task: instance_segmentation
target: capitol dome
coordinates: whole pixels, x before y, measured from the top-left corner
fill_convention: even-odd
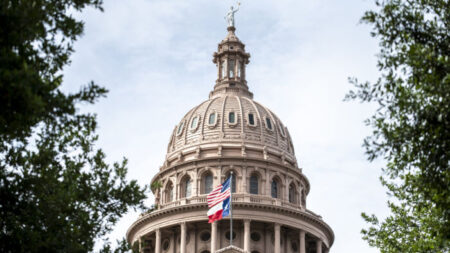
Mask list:
[[[248,89],[245,79],[245,66],[249,61],[250,54],[245,53],[245,46],[237,37],[234,32],[234,28],[230,27],[227,37],[218,45],[218,52],[214,54],[213,62],[217,64],[219,72],[215,87],[208,100],[195,107],[188,112],[174,129],[168,145],[166,166],[187,154],[214,149],[221,148],[225,155],[236,155],[236,152],[228,153],[224,150],[234,150],[237,146],[241,151],[241,155],[275,159],[296,167],[296,161],[292,142],[288,130],[276,115],[267,108],[252,99],[253,95]],[[226,67],[223,57],[233,59],[227,64],[233,63],[233,68],[228,75],[223,71]]]
[[[141,253],[201,253],[234,252],[261,253],[265,252],[286,253],[317,253],[328,252],[334,240],[333,230],[323,221],[322,217],[307,209],[307,196],[310,190],[310,183],[297,163],[291,137],[287,128],[275,114],[263,105],[253,100],[253,95],[248,88],[245,69],[250,57],[243,44],[236,35],[234,26],[229,26],[227,36],[219,43],[217,52],[213,54],[213,62],[217,67],[217,79],[208,99],[187,112],[174,129],[170,138],[165,161],[151,181],[152,191],[155,196],[155,209],[141,215],[130,227],[127,233],[127,241],[138,246]],[[232,175],[233,234],[230,230],[230,217],[208,224],[207,209],[207,195],[216,186]]]

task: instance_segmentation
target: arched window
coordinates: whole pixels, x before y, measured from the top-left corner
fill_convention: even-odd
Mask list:
[[[266,118],[266,127],[270,130],[272,130],[272,124],[270,118],[266,117],[265,120]]]
[[[237,183],[236,178],[236,174],[237,173],[233,172],[231,185],[231,189],[232,193],[235,193],[236,191],[236,185]],[[228,173],[226,178],[225,179],[225,180],[228,179],[231,173]]]
[[[294,184],[290,184],[289,189],[289,202],[291,203],[295,203],[296,201],[296,192]]]
[[[166,202],[172,202],[174,199],[174,192],[172,182],[169,182],[167,186],[166,187]]]
[[[250,193],[253,194],[258,194],[258,179],[257,175],[253,174],[252,176],[251,174],[250,181]]]
[[[204,176],[204,194],[207,194],[211,192],[213,187],[213,177],[211,173],[209,173]]]
[[[190,177],[186,176],[182,181],[182,193],[181,193],[183,197],[187,198],[191,196],[191,191],[192,187],[191,185],[191,181]]]
[[[271,185],[271,196],[274,198],[278,198],[278,182],[274,179],[273,178]]]
[[[226,61],[222,61],[221,64],[221,71],[222,69],[221,73],[221,77],[223,80],[226,76]]]
[[[304,189],[302,189],[301,194],[301,203],[303,207],[306,207],[306,194]]]
[[[235,74],[234,76],[235,72],[235,60],[229,60],[229,67],[228,65],[229,71],[229,76],[230,78],[234,78]]]
[[[237,77],[239,77],[240,79],[241,75],[241,64],[242,66],[241,61],[237,61],[236,64],[237,62]]]

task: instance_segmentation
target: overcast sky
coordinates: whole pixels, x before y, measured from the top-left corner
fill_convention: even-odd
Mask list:
[[[364,137],[371,131],[362,121],[371,115],[375,107],[357,102],[343,102],[344,96],[352,87],[346,79],[352,75],[364,80],[374,81],[378,75],[376,66],[377,40],[370,37],[370,26],[358,23],[364,11],[373,7],[373,0],[294,0],[290,1],[248,0],[243,2],[236,16],[236,34],[246,45],[247,51],[251,54],[250,63],[247,67],[247,81],[255,99],[275,112],[288,128],[292,137],[299,165],[312,184],[307,201],[308,208],[321,215],[334,231],[335,239],[331,252],[378,252],[361,239],[360,230],[366,225],[359,215],[364,211],[382,216],[387,214],[385,190],[378,181],[381,171],[382,162],[368,163],[361,145]],[[76,43],[71,65],[65,69],[64,90],[73,91],[92,80],[110,90],[108,97],[85,109],[98,113],[100,139],[97,145],[106,152],[109,162],[118,161],[125,157],[129,158],[129,178],[137,179],[141,185],[148,184],[164,161],[167,146],[171,132],[188,110],[206,100],[216,78],[216,68],[212,61],[212,54],[226,34],[225,15],[233,1],[225,0],[154,0],[105,0],[104,13],[91,9],[79,15],[86,23],[84,36]],[[123,237],[138,214],[133,212],[125,216],[111,235],[112,240]],[[153,204],[153,196],[149,195],[147,203]]]

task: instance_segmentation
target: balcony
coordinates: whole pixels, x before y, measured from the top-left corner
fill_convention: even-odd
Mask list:
[[[286,207],[298,210],[302,210],[303,209],[299,204],[291,203],[282,199],[274,198],[264,195],[245,194],[239,193],[241,194],[233,194],[232,198],[233,203],[252,203],[265,204]],[[207,204],[207,194],[198,196],[194,196],[173,201],[168,203],[160,204],[159,207],[160,210],[163,209],[175,207],[184,205],[193,204]]]

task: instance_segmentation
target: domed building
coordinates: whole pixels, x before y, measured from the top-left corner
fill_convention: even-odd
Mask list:
[[[320,216],[307,209],[307,196],[310,190],[310,183],[297,164],[291,137],[287,128],[275,114],[263,105],[253,100],[253,95],[249,90],[246,79],[246,66],[249,62],[250,54],[245,51],[245,46],[235,34],[235,26],[229,26],[227,36],[219,43],[217,52],[213,56],[213,62],[217,65],[218,77],[208,99],[190,110],[174,129],[167,148],[167,154],[164,164],[152,180],[152,190],[155,195],[156,208],[151,212],[143,214],[132,224],[127,233],[127,241],[133,244],[137,242],[141,253],[213,253],[217,252],[280,253],[317,253],[328,252],[334,241],[333,231]],[[233,234],[230,233],[230,216],[209,225],[207,214],[207,194],[229,177],[231,172],[233,176],[232,193]]]

